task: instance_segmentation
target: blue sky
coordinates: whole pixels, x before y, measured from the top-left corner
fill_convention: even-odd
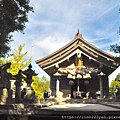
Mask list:
[[[44,76],[48,77],[42,69],[36,65],[35,61],[48,55],[62,47],[72,40],[73,40],[75,35],[79,28],[79,32],[83,35],[83,38],[100,49],[106,52],[108,52],[110,45],[117,43],[120,41],[120,37],[118,33],[120,24],[120,15],[119,10],[120,4],[120,0],[31,0],[30,4],[34,9],[34,13],[29,13],[28,15],[29,21],[26,25],[26,29],[24,30],[24,34],[15,32],[14,35],[14,41],[9,45],[11,45],[11,49],[17,48],[20,44],[25,44],[24,51],[28,51],[28,57],[32,55],[32,65],[34,70],[41,76],[46,75]]]

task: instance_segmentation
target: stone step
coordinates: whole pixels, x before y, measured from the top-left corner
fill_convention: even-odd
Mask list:
[[[24,108],[24,104],[7,104],[3,105],[0,105],[0,110],[4,110],[17,109],[23,109]]]

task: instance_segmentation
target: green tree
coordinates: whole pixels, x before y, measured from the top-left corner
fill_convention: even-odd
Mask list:
[[[115,97],[115,92],[116,86],[120,87],[120,73],[119,72],[115,79],[114,81],[113,79],[110,85],[109,91],[113,97],[114,95]]]
[[[120,87],[120,72],[116,77],[114,81],[113,79],[110,85],[109,91],[112,96],[115,96],[115,92],[116,86]]]
[[[4,64],[5,63],[4,59],[0,59],[0,66]]]
[[[9,59],[8,58],[6,62],[11,62],[11,66],[10,69],[6,70],[13,75],[19,74],[18,73],[19,70],[24,70],[30,63],[32,59],[32,57],[28,58],[26,58],[27,52],[22,53],[24,52],[22,52],[24,45],[19,45],[18,49],[14,49],[14,50],[11,57]]]
[[[112,80],[109,90],[110,94],[113,96],[115,96],[115,92],[116,86],[120,87],[120,82],[116,80]]]
[[[115,53],[120,54],[120,45],[118,44],[113,44],[115,45],[110,45],[110,51],[114,52]],[[115,57],[114,56],[114,60],[115,60],[117,64],[120,64],[120,55]]]
[[[116,86],[120,87],[120,73],[116,76],[115,80],[112,81],[110,86],[109,91],[112,95],[113,96],[115,96],[114,92],[115,93]],[[110,51],[114,52],[115,53],[120,54],[120,44],[118,42],[117,44],[111,45],[110,46]],[[115,56],[114,59],[118,66],[119,64],[120,66],[120,55],[119,56]]]
[[[8,54],[8,52],[10,49],[9,43],[12,41],[12,37],[11,33],[17,31],[23,32],[23,31],[25,28],[25,23],[28,22],[28,14],[29,12],[33,12],[33,9],[30,5],[29,7],[30,0],[0,0],[0,57],[4,57],[7,52]]]
[[[50,86],[50,81],[44,76],[41,78],[40,78],[36,76],[34,76],[33,79],[34,80],[32,84],[32,86],[35,92],[36,96],[38,96],[39,99],[43,99],[43,94],[45,89],[48,93]]]
[[[115,80],[120,82],[120,73],[116,76]]]
[[[41,79],[42,82],[45,82],[49,80],[43,75]]]

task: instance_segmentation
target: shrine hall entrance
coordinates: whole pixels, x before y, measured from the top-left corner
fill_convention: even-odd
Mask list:
[[[79,80],[78,82],[78,80],[74,80],[74,83],[71,87],[71,98],[76,98],[76,96],[78,92],[79,91],[81,95],[82,98],[86,97],[86,91],[87,93],[86,85],[83,80]],[[79,87],[79,88],[78,89],[78,87]]]

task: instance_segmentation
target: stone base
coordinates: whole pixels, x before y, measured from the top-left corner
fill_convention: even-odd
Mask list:
[[[6,103],[7,104],[14,104],[15,102],[15,98],[7,98]]]
[[[15,103],[18,103],[16,104],[21,103],[24,101],[20,98],[15,98]]]

